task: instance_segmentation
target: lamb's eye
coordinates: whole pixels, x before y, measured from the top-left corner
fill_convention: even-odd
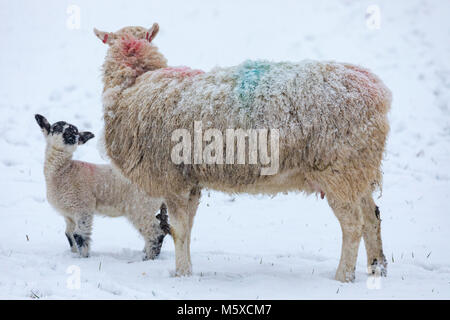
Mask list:
[[[66,123],[61,121],[56,123],[52,126],[51,131],[53,133],[62,133],[64,126]]]
[[[63,134],[63,140],[65,144],[73,145],[74,144],[77,142],[77,134],[73,133],[75,132],[69,128],[65,130]]]
[[[69,125],[68,129],[65,130],[69,130],[75,134],[78,134],[78,130],[75,126],[71,125]]]

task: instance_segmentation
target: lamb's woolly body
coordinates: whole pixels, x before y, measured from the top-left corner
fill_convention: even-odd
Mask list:
[[[390,107],[391,93],[378,78],[366,69],[345,63],[308,61],[297,63],[273,63],[265,61],[248,61],[235,67],[215,69],[205,73],[184,67],[168,69],[165,59],[152,44],[145,44],[125,60],[116,58],[113,52],[123,52],[128,45],[116,37],[111,43],[104,65],[104,87],[103,100],[105,125],[104,138],[105,148],[114,165],[124,175],[152,196],[165,198],[169,207],[172,233],[175,243],[177,275],[191,274],[190,247],[190,234],[202,187],[233,193],[242,192],[272,194],[289,191],[319,192],[326,197],[341,225],[343,237],[340,263],[335,278],[341,281],[353,281],[360,238],[364,237],[370,270],[386,266],[381,240],[379,212],[372,198],[372,193],[376,186],[381,186],[381,162],[389,128],[386,114]],[[226,129],[279,129],[279,172],[272,176],[261,176],[261,165],[175,164],[171,161],[172,133],[177,129],[188,129],[193,137],[194,121],[201,121],[203,129],[217,129],[224,133]],[[133,28],[119,31],[142,40]],[[151,30],[159,29],[155,23]]]
[[[110,165],[97,165],[85,162],[71,160],[72,153],[49,143],[46,149],[46,159],[44,167],[44,172],[47,188],[47,199],[52,206],[65,217],[69,232],[66,232],[68,239],[72,236],[81,220],[82,227],[80,232],[86,237],[85,241],[89,241],[93,214],[97,213],[111,217],[126,216],[129,220],[139,231],[144,238],[146,245],[145,250],[148,257],[154,257],[156,248],[157,254],[165,232],[161,229],[160,222],[155,216],[164,201],[159,198],[151,198],[143,192],[138,190],[136,186],[117,174]],[[75,243],[74,239],[70,239]]]
[[[272,63],[264,61],[248,61],[238,66],[229,68],[217,68],[207,73],[168,70],[163,68],[148,72],[137,78],[135,84],[123,90],[116,87],[104,91],[104,99],[107,151],[113,162],[133,181],[155,196],[163,196],[165,191],[197,184],[205,187],[228,192],[272,193],[292,190],[315,191],[312,185],[317,186],[327,194],[346,201],[354,201],[381,182],[380,168],[388,127],[386,114],[390,104],[390,92],[376,77],[360,67],[332,62]],[[170,158],[171,133],[176,129],[185,128],[192,132],[194,121],[202,121],[203,129],[214,128],[224,132],[228,128],[256,129],[261,128],[278,129],[280,133],[280,170],[277,176],[261,176],[259,165],[194,165],[187,168],[174,165]],[[146,139],[135,139],[141,135]]]

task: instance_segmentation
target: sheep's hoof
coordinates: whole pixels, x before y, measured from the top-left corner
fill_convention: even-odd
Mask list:
[[[178,267],[176,268],[175,275],[177,277],[188,277],[192,275],[192,267],[190,266],[186,266],[182,268]]]
[[[382,259],[379,259],[383,262],[378,262],[377,258],[376,260],[375,258],[370,265],[368,267],[368,274],[371,275],[378,276],[387,277],[387,261],[383,255]]]
[[[347,282],[354,282],[355,278],[355,273],[354,271],[350,271],[338,270],[335,277],[335,280],[346,283]]]
[[[192,276],[192,271],[176,271],[175,274],[176,277],[188,277]]]

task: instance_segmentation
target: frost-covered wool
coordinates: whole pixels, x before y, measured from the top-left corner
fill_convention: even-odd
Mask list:
[[[390,99],[389,92],[379,80],[360,67],[330,62],[274,63],[263,61],[248,61],[238,66],[229,68],[217,68],[207,73],[186,69],[162,68],[146,73],[139,77],[135,85],[120,91],[120,99],[111,99],[110,95],[116,95],[116,87],[104,91],[105,111],[106,142],[109,156],[118,167],[135,182],[143,178],[143,172],[161,172],[149,181],[141,184],[159,185],[158,189],[173,182],[165,176],[175,174],[175,185],[167,188],[179,188],[179,179],[185,184],[199,183],[205,187],[231,192],[273,193],[300,189],[313,192],[309,185],[316,185],[328,195],[347,201],[354,201],[381,182],[380,168],[388,126],[386,115]],[[194,121],[202,121],[204,129],[215,128],[224,132],[228,128],[257,129],[261,128],[276,129],[280,130],[280,176],[261,176],[259,167],[254,165],[239,166],[195,165],[187,170],[183,167],[174,165],[170,158],[171,134],[175,129],[184,128],[192,130]],[[285,175],[296,177],[292,183],[277,185],[278,177]],[[153,186],[146,186],[147,190],[160,196]],[[143,135],[144,139],[129,139]]]
[[[164,58],[150,42],[130,58],[140,60],[138,69],[130,67],[128,63],[115,60],[114,53],[123,50],[124,42],[119,38],[111,42],[104,65],[104,92],[103,97],[105,128],[105,148],[114,165],[128,178],[152,195],[165,197],[174,217],[177,264],[177,273],[190,274],[189,241],[190,229],[201,189],[208,188],[233,193],[256,193],[273,194],[290,191],[319,192],[326,195],[327,199],[341,223],[344,234],[343,252],[336,278],[343,281],[351,280],[357,253],[356,239],[360,239],[363,232],[363,221],[374,228],[365,239],[370,261],[383,261],[381,242],[377,229],[379,222],[359,216],[374,215],[375,206],[371,195],[376,186],[381,186],[381,163],[389,127],[387,117],[391,102],[391,93],[377,76],[364,68],[346,63],[307,61],[296,63],[257,61],[247,61],[235,67],[217,68],[205,73],[191,70],[186,67],[168,68]],[[209,164],[191,165],[175,165],[171,160],[171,134],[178,128],[190,129],[192,137],[194,121],[202,121],[203,129],[214,128],[223,132],[227,129],[278,129],[280,133],[280,157],[278,174],[264,177],[260,173],[261,165],[213,165]],[[130,31],[129,36],[140,38]]]
[[[36,119],[41,127],[47,142],[45,157],[44,172],[47,190],[47,198],[50,204],[65,218],[66,226],[66,236],[73,252],[78,252],[85,257],[89,255],[91,231],[94,213],[112,217],[125,216],[141,234],[145,241],[144,251],[147,259],[152,259],[159,255],[164,237],[169,231],[166,209],[162,198],[152,198],[122,177],[109,165],[98,165],[81,161],[71,160],[77,144],[83,144],[94,135],[90,133],[78,133],[76,127],[61,121],[51,126],[44,117],[36,114]],[[159,217],[154,216],[162,208]],[[83,141],[82,136],[88,136]]]

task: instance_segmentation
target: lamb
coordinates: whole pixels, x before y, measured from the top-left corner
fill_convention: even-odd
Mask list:
[[[359,245],[362,237],[365,242],[369,272],[386,274],[387,262],[382,250],[380,214],[371,194],[382,186],[381,162],[389,129],[387,116],[391,103],[391,92],[375,74],[360,66],[329,61],[320,62],[307,60],[297,63],[258,61],[247,61],[237,66],[226,68],[215,68],[208,72],[182,67],[168,67],[167,61],[152,42],[160,27],[155,23],[150,29],[139,27],[125,27],[116,32],[105,32],[94,29],[96,36],[109,46],[103,68],[103,83],[104,143],[107,154],[116,169],[150,195],[166,199],[175,247],[176,273],[181,276],[192,274],[190,251],[191,230],[201,194],[201,190],[207,188],[229,193],[274,194],[291,191],[319,194],[325,197],[341,225],[342,233],[342,251],[335,278],[343,282],[353,281]],[[262,175],[263,163],[198,163],[199,152],[188,153],[184,161],[173,161],[173,145],[182,141],[172,135],[179,129],[189,130],[190,138],[196,134],[196,123],[220,132],[231,128],[244,130],[257,129],[277,132],[279,165],[275,174]],[[239,144],[234,139],[223,145],[223,150],[233,150]],[[202,147],[214,144],[214,139],[210,137],[199,140]],[[214,149],[216,153],[222,151],[220,146]]]
[[[52,126],[43,115],[36,114],[35,118],[43,133],[47,143],[45,155],[44,173],[47,187],[47,198],[50,204],[64,217],[66,224],[66,235],[72,252],[78,253],[83,257],[88,257],[90,252],[90,240],[94,212],[112,217],[125,216],[139,231],[145,241],[144,260],[156,258],[160,253],[161,248],[165,235],[170,233],[166,206],[161,198],[151,198],[113,171],[110,165],[98,165],[72,160],[72,156],[78,145],[82,145],[95,136],[90,132],[79,132],[77,127],[63,121],[56,122]],[[159,214],[154,216],[159,209]]]

